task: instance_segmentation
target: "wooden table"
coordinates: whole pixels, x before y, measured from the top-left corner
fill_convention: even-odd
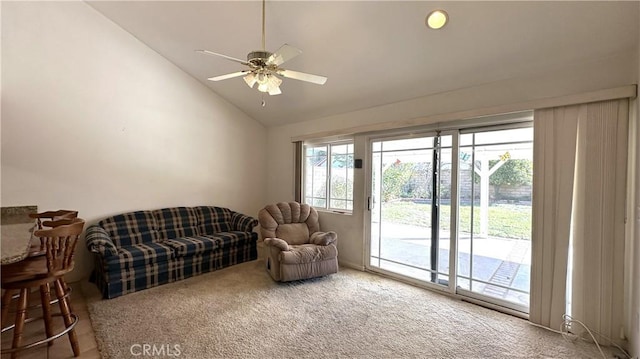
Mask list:
[[[3,265],[17,262],[24,259],[27,255],[31,244],[31,240],[34,238],[33,233],[36,226],[36,221],[23,215],[17,215],[15,216],[3,216],[2,220],[0,224],[1,244],[0,250],[1,254],[0,264]]]

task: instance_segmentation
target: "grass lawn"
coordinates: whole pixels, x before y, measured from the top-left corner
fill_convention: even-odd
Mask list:
[[[489,235],[505,238],[527,239],[531,240],[531,207],[523,205],[494,205],[489,207]],[[383,204],[382,219],[393,223],[415,225],[419,226],[430,227],[431,205],[409,202],[399,202],[388,202]],[[460,206],[459,219],[460,223],[459,230],[467,233],[471,232],[471,206]],[[441,228],[445,230],[450,230],[450,215],[451,207],[448,205],[441,205]],[[480,227],[480,209],[477,205],[474,209],[474,233],[479,233]]]

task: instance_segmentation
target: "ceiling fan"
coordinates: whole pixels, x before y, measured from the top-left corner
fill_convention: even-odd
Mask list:
[[[253,88],[258,83],[258,91],[272,95],[278,95],[282,93],[279,87],[282,81],[277,75],[284,77],[312,83],[322,85],[327,81],[326,77],[284,69],[279,66],[285,62],[301,54],[301,50],[287,44],[282,45],[279,49],[272,53],[265,50],[265,0],[262,1],[262,50],[253,51],[248,54],[246,61],[236,58],[206,50],[196,50],[197,52],[220,57],[236,62],[249,67],[248,69],[228,74],[208,78],[208,80],[215,81],[219,81],[242,76],[249,87]]]

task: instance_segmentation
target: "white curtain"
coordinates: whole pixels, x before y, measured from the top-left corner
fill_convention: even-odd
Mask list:
[[[532,255],[530,321],[558,330],[567,307],[567,283],[570,283],[570,311],[573,318],[582,321],[590,328],[612,339],[618,338],[624,321],[624,281],[625,209],[628,121],[628,100],[624,99],[550,109],[536,110],[534,114],[534,166]],[[567,270],[571,276],[567,282]],[[567,267],[572,260],[572,268]],[[570,238],[572,246],[569,251]]]
[[[534,150],[532,254],[530,305],[530,321],[559,331],[566,306],[566,289],[567,267],[573,191],[578,116],[582,110],[579,105],[559,108],[536,110],[534,114]]]
[[[628,99],[587,104],[586,116],[579,118],[577,148],[576,171],[574,191],[573,238],[573,258],[571,316],[583,322],[590,328],[611,339],[618,339],[624,324],[624,263],[627,160],[628,144]]]

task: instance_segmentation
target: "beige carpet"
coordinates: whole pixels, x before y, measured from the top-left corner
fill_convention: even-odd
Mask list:
[[[526,321],[375,275],[343,268],[339,274],[312,280],[285,284],[274,283],[263,269],[263,261],[259,260],[110,300],[100,300],[94,296],[89,298],[88,306],[100,350],[105,358],[146,357],[140,354],[143,343],[177,357],[176,344],[182,358],[301,358],[306,357],[361,358],[600,358],[595,345],[582,342],[568,342],[559,335],[530,325]]]

